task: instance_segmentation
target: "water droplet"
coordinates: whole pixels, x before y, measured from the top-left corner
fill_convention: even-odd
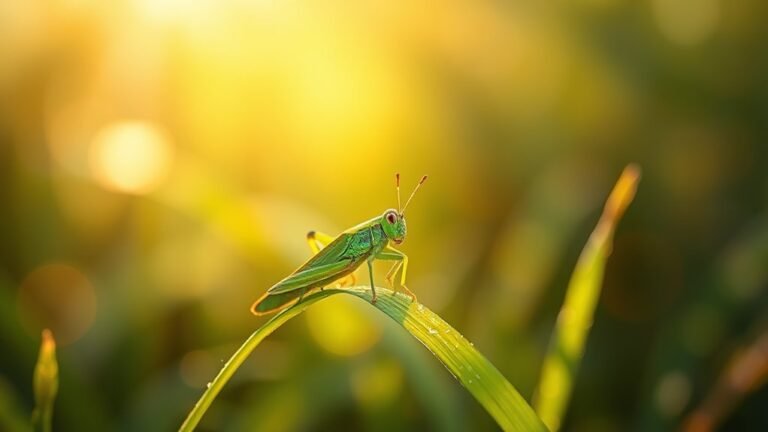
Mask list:
[[[429,334],[433,334],[433,335],[438,333],[438,331],[434,329],[430,328],[428,330]]]
[[[211,382],[208,382],[206,385],[207,388],[210,388],[212,384]]]
[[[470,384],[472,384],[473,380],[472,382],[472,379],[469,379],[468,382]]]

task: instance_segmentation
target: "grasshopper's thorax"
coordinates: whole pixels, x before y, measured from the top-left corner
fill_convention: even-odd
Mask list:
[[[345,257],[355,258],[362,256],[375,256],[386,247],[389,241],[380,223],[375,223],[350,234],[351,236],[348,247],[344,253]]]
[[[405,219],[403,215],[396,210],[390,209],[385,211],[381,218],[380,224],[387,238],[396,244],[400,244],[405,239],[407,231]]]

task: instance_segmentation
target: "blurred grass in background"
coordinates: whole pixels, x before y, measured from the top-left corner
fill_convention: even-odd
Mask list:
[[[0,421],[8,425],[32,412],[34,398],[30,384],[42,327],[56,334],[60,383],[53,430],[167,430],[176,428],[222,362],[264,319],[249,315],[251,301],[310,255],[303,236],[311,228],[334,234],[395,205],[394,172],[401,171],[405,188],[426,172],[432,177],[409,211],[409,236],[402,249],[410,256],[409,286],[425,304],[466,335],[530,401],[570,273],[619,171],[630,160],[643,166],[643,187],[617,233],[599,305],[562,430],[668,430],[684,424],[689,413],[724,413],[709,403],[735,351],[765,330],[767,272],[768,128],[768,6],[763,1],[683,0],[582,0],[575,2],[442,2],[440,6],[399,2],[158,1],[8,0],[0,3],[0,341]],[[494,430],[493,420],[407,335],[366,308],[338,296],[317,305],[264,342],[203,419],[202,430],[328,430],[348,428],[371,430]],[[758,386],[719,421],[726,429],[765,430],[768,389]]]

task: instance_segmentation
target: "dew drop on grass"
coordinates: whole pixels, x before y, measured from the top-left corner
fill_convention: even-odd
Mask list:
[[[468,382],[470,384],[472,384],[473,380],[472,382],[472,379],[469,379]]]
[[[428,330],[429,334],[432,334],[433,335],[438,333],[438,331],[432,328],[429,328]]]
[[[213,383],[209,382],[206,384],[206,388],[210,388],[212,384]]]

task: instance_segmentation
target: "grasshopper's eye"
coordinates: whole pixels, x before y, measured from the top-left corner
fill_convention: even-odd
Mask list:
[[[388,213],[386,216],[387,221],[391,224],[393,224],[395,223],[397,218],[395,214],[396,213]]]

